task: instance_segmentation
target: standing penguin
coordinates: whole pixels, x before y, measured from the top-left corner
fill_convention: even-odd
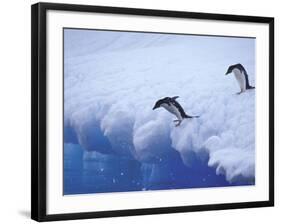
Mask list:
[[[157,101],[154,106],[153,109],[154,110],[160,107],[162,107],[164,108],[171,113],[175,115],[178,119],[176,120],[173,121],[175,122],[179,122],[175,125],[178,126],[179,126],[184,118],[196,118],[200,116],[191,116],[187,115],[182,107],[176,100],[179,96],[175,96],[173,97],[166,97]]]
[[[228,74],[233,72],[238,83],[240,87],[241,91],[238,93],[236,94],[240,94],[244,92],[248,89],[254,89],[255,87],[249,85],[248,75],[246,70],[245,69],[241,63],[237,64],[229,66],[229,67],[225,75],[229,75]]]

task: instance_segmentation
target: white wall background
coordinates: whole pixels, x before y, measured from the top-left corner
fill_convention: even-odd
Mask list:
[[[0,157],[0,223],[35,223],[29,218],[30,214],[30,5],[36,1],[13,0],[15,1],[2,1],[0,9],[0,54],[1,58],[0,71],[0,131],[1,141],[0,148],[1,152]],[[229,1],[221,0],[206,1],[202,0],[134,0],[59,0],[63,3],[70,3],[127,7],[133,7],[202,12],[266,16],[275,16],[275,54],[276,58],[275,75],[275,115],[275,136],[276,140],[275,144],[276,172],[275,178],[276,182],[276,206],[272,208],[241,209],[235,210],[202,212],[147,216],[124,217],[120,218],[61,222],[59,223],[101,223],[105,224],[112,223],[161,223],[214,223],[264,223],[268,222],[277,223],[281,216],[281,206],[280,189],[281,185],[280,170],[280,152],[281,142],[279,136],[281,125],[280,115],[281,111],[281,105],[280,101],[281,89],[277,87],[281,80],[279,76],[280,70],[280,42],[281,38],[280,23],[280,7],[277,0],[258,1],[242,0]]]

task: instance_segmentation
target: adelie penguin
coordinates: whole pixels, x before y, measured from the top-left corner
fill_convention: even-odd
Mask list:
[[[229,67],[225,75],[229,75],[228,74],[233,72],[238,83],[241,91],[238,93],[236,94],[240,94],[244,92],[249,89],[253,89],[256,87],[250,86],[247,72],[241,63],[237,64],[229,66]]]
[[[154,106],[153,109],[154,110],[161,107],[165,108],[168,111],[177,117],[177,120],[174,120],[174,122],[177,122],[176,126],[179,126],[183,120],[183,119],[188,118],[196,118],[200,116],[191,116],[187,115],[182,107],[176,100],[179,96],[175,96],[173,97],[166,97],[157,101]]]

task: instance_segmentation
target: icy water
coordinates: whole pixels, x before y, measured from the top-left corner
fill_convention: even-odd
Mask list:
[[[64,195],[76,194],[118,192],[140,191],[149,190],[159,190],[178,189],[195,188],[216,187],[242,185],[250,185],[251,183],[240,181],[242,182],[228,183],[223,175],[216,175],[215,169],[209,167],[198,160],[194,159],[192,167],[188,167],[184,165],[179,155],[176,151],[160,159],[158,163],[141,163],[131,158],[127,158],[116,155],[106,155],[95,152],[86,152],[81,148],[79,144],[65,144],[64,155]]]

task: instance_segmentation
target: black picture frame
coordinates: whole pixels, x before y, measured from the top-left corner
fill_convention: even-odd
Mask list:
[[[31,116],[32,137],[31,174],[32,178],[31,183],[31,218],[37,221],[49,221],[106,217],[127,216],[153,214],[185,212],[245,208],[274,206],[274,18],[266,17],[231,15],[174,11],[154,10],[148,9],[126,8],[80,5],[47,3],[37,3],[32,5],[31,22],[31,32],[32,40],[31,57],[32,61],[31,68],[32,85],[31,94],[32,95]],[[219,204],[188,206],[166,207],[142,209],[123,210],[62,214],[54,214],[50,215],[46,213],[46,174],[46,129],[47,125],[46,90],[46,39],[47,35],[46,30],[46,14],[48,10],[57,10],[81,12],[85,12],[89,13],[94,12],[129,15],[134,15],[163,17],[186,18],[212,20],[261,23],[269,25],[269,123],[269,200],[263,201],[236,203]]]

